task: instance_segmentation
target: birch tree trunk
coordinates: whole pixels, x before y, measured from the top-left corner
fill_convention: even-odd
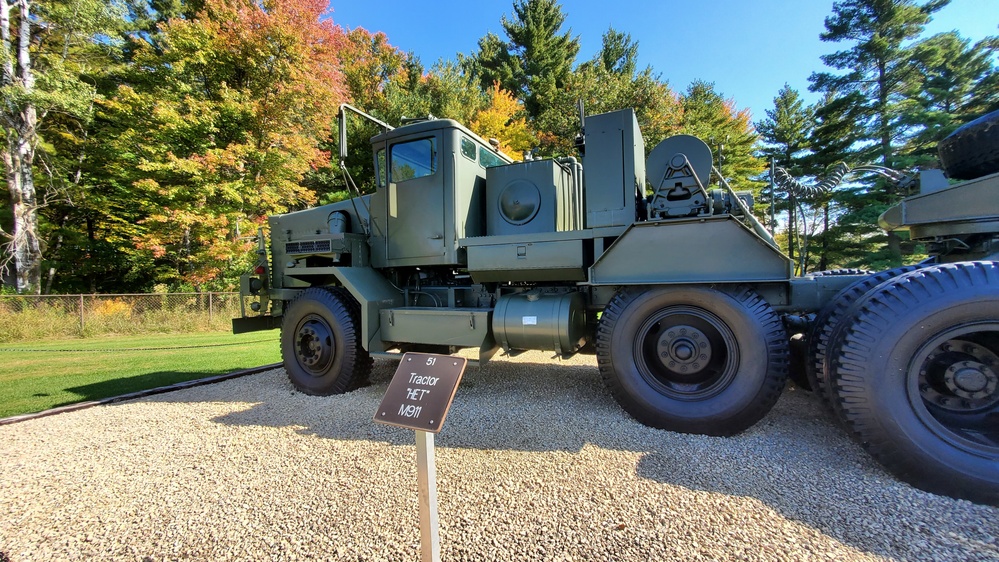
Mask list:
[[[2,233],[7,240],[4,263],[14,262],[18,293],[41,293],[41,247],[38,235],[37,199],[32,169],[37,141],[37,112],[31,97],[34,91],[34,77],[31,66],[30,48],[31,34],[30,0],[0,0],[0,36],[3,62],[0,83],[5,95],[0,114],[4,136],[2,155],[13,214],[13,229],[11,233]],[[13,29],[16,22],[17,39],[15,44]],[[13,20],[15,7],[17,22]]]

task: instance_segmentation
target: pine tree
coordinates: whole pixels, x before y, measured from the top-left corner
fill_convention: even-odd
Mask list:
[[[906,86],[901,123],[914,132],[907,138],[901,162],[903,168],[936,166],[936,144],[959,126],[991,111],[999,108],[999,74],[996,70],[994,57],[999,48],[999,37],[989,37],[973,45],[954,31],[935,35],[917,43],[912,48],[911,64],[916,71],[912,79]]]
[[[810,77],[812,91],[831,93],[837,97],[851,96],[856,105],[855,114],[864,134],[857,140],[867,143],[868,148],[860,153],[863,160],[889,167],[896,165],[895,159],[902,142],[904,127],[901,119],[905,86],[911,81],[914,71],[909,62],[910,53],[906,43],[919,36],[932,14],[948,4],[950,0],[929,0],[921,5],[912,0],[840,0],[833,4],[833,15],[825,19],[826,31],[819,35],[823,41],[850,42],[853,47],[820,57],[825,64],[846,74],[813,73]],[[869,211],[883,211],[898,199],[898,195],[891,192],[890,187],[882,183],[870,185],[869,200],[863,207]],[[901,263],[900,238],[891,232],[888,237],[888,262],[892,265]],[[856,225],[861,231],[866,227],[873,236],[877,234],[876,221],[867,225]]]
[[[811,135],[814,122],[814,108],[805,106],[799,92],[785,84],[774,99],[774,108],[765,110],[767,118],[756,123],[756,129],[763,143],[760,155],[787,171],[792,177],[801,178],[804,174],[803,158],[810,147]],[[793,259],[796,246],[801,257],[799,271],[807,271],[808,242],[813,232],[797,226],[805,221],[799,221],[798,215],[812,214],[814,202],[804,201],[790,193],[786,193],[778,187],[774,194],[760,198],[765,206],[772,197],[775,210],[789,212],[788,229],[788,253]]]
[[[479,41],[479,51],[472,58],[465,61],[471,72],[479,77],[482,89],[487,90],[497,81],[503,89],[516,93],[518,98],[523,101],[529,118],[537,117],[542,108],[539,99],[563,88],[571,73],[576,56],[579,50],[579,39],[571,36],[571,31],[560,32],[566,17],[559,3],[555,0],[515,0],[514,5],[514,18],[502,17],[502,25],[509,40],[505,42],[493,34],[488,34]]]
[[[591,64],[600,64],[609,72],[629,76],[634,76],[637,66],[638,43],[633,41],[630,34],[618,32],[612,27],[602,36],[602,48],[600,52]]]
[[[828,92],[813,108],[815,121],[809,141],[810,151],[801,163],[803,167],[802,175],[824,179],[831,167],[840,162],[856,163],[860,158],[853,155],[853,148],[861,134],[857,124],[859,119],[855,114],[860,104],[858,92],[838,98],[833,94]],[[867,191],[864,185],[858,188],[841,185],[832,192],[822,196],[815,202],[822,205],[823,226],[820,232],[813,237],[812,244],[818,247],[816,270],[824,270],[840,267],[850,267],[862,262],[867,255],[875,250],[873,243],[884,244],[884,232],[875,232],[872,237],[844,242],[844,237],[839,236],[841,230],[836,220],[851,203],[859,199],[855,194]]]

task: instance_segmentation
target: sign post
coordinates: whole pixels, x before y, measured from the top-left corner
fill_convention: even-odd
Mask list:
[[[418,485],[421,537],[421,559],[425,561],[440,562],[440,544],[437,499],[434,436],[442,427],[445,418],[467,364],[466,358],[433,354],[405,353],[374,417],[375,422],[407,428],[415,431],[417,457]]]
[[[417,458],[419,510],[420,514],[421,548],[421,561],[440,562],[440,545],[435,462],[434,433],[420,430],[415,430]]]

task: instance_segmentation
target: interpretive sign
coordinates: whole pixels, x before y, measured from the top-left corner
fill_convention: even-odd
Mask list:
[[[467,359],[453,356],[416,353],[406,353],[402,358],[374,417],[375,422],[434,433],[439,432],[467,364]]]

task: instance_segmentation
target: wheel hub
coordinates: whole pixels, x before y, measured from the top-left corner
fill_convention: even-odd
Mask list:
[[[945,380],[955,393],[970,398],[979,398],[988,395],[988,387],[995,384],[995,374],[986,366],[980,363],[965,361],[948,367]]]
[[[670,327],[661,334],[657,346],[658,355],[662,364],[671,371],[681,374],[697,374],[709,364],[712,352],[710,340],[703,332],[696,328],[688,325],[679,325]]]
[[[295,350],[299,364],[313,375],[320,376],[325,373],[333,358],[334,351],[332,331],[327,324],[318,319],[312,318],[303,323],[297,333]]]
[[[999,363],[999,357],[986,347],[975,342],[953,339],[938,346],[926,359],[920,372],[920,391],[924,400],[949,410],[962,411],[973,410],[999,403],[999,373],[995,370]]]

